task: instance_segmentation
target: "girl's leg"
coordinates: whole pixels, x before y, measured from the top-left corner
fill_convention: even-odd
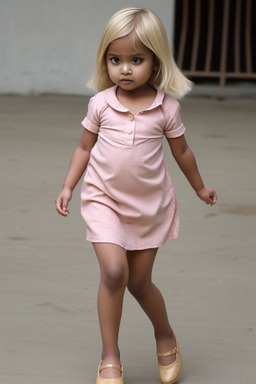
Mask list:
[[[120,364],[120,354],[118,346],[118,336],[121,317],[124,292],[126,288],[128,279],[128,265],[126,255],[124,249],[114,244],[100,243],[94,243],[93,245],[97,256],[100,268],[101,276],[98,294],[98,311],[102,340],[103,349],[102,350],[102,365],[107,364]],[[120,376],[120,371],[114,368],[103,369],[100,375],[101,377],[108,378],[115,378]]]
[[[128,289],[138,302],[151,321],[154,329],[157,347],[157,351],[161,353],[167,352],[173,349],[176,345],[176,344],[172,329],[169,323],[166,308],[163,297],[158,288],[151,281],[153,265],[158,249],[145,249],[147,250],[135,251],[127,251],[127,259],[129,267],[129,272]],[[161,365],[168,365],[175,361],[175,355],[165,357],[159,357],[158,360]]]

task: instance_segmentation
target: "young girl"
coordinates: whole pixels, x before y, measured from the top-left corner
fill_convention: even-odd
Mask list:
[[[100,92],[90,100],[87,116],[83,121],[84,131],[79,145],[73,155],[61,192],[56,200],[57,212],[66,217],[69,213],[68,206],[73,190],[86,169],[81,195],[81,212],[87,227],[87,239],[92,242],[98,259],[101,275],[98,297],[98,311],[103,345],[102,360],[98,369],[97,384],[123,384],[123,372],[118,345],[118,336],[124,293],[126,287],[136,299],[151,321],[154,328],[158,360],[158,369],[162,383],[174,383],[180,375],[182,363],[177,339],[169,323],[163,297],[151,280],[152,269],[158,248],[170,238],[178,237],[179,219],[177,204],[172,182],[167,170],[162,143],[163,135],[167,138],[173,156],[199,198],[209,205],[216,204],[217,196],[212,188],[205,186],[199,173],[194,156],[184,137],[185,128],[180,119],[179,104],[167,91],[180,98],[191,89],[191,84],[182,74],[176,66],[173,60],[164,28],[157,16],[149,10],[134,8],[129,8],[118,12],[110,19],[104,31],[98,48],[96,69],[90,84]]]

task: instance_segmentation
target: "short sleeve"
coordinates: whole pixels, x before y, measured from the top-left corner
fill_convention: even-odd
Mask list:
[[[167,138],[175,138],[183,135],[185,131],[185,127],[182,122],[181,120],[180,113],[180,104],[175,100],[174,99],[172,105],[167,109],[171,109],[168,111],[167,122],[165,128],[164,133]]]
[[[82,122],[81,123],[85,129],[86,128],[89,131],[93,133],[98,134],[100,123],[100,117],[99,108],[97,108],[95,97],[95,96],[91,98],[88,105],[88,111],[86,116]]]

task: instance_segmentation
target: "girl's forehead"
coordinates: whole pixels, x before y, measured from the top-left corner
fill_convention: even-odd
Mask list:
[[[141,41],[135,33],[132,33],[128,35],[117,39],[112,41],[108,48],[108,52],[109,50],[110,49],[121,50],[128,49],[126,50],[141,51],[150,51]]]

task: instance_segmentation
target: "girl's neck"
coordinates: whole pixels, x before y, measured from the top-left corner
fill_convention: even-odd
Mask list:
[[[133,113],[136,114],[140,111],[144,110],[150,107],[152,104],[156,96],[156,91],[154,88],[147,84],[147,85],[138,88],[131,91],[126,91],[119,87],[117,89],[117,97],[121,104],[128,109]]]

